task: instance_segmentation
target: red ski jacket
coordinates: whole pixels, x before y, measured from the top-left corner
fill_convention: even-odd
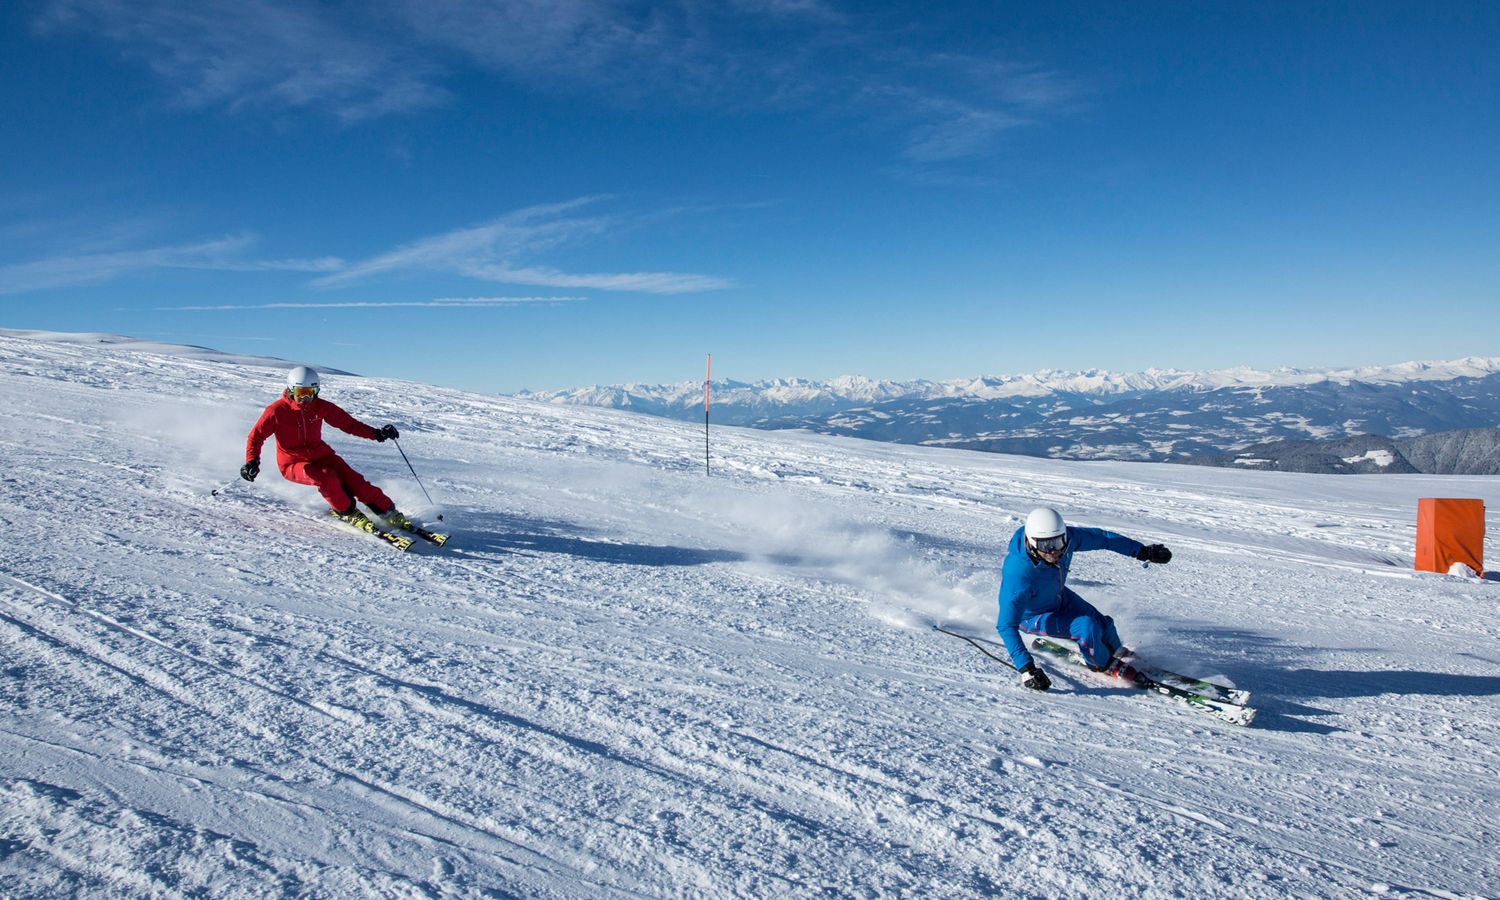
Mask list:
[[[259,459],[265,440],[273,434],[276,438],[278,468],[284,469],[292,463],[316,461],[334,455],[334,450],[321,438],[322,427],[325,422],[351,435],[372,440],[376,437],[376,429],[359,421],[332,402],[317,397],[299,406],[284,396],[267,406],[249,434],[246,449],[246,462]]]

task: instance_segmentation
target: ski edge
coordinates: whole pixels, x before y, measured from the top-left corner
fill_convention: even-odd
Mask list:
[[[1191,691],[1211,692],[1214,698],[1230,704],[1241,706],[1248,705],[1251,695],[1250,691],[1180,674],[1148,665],[1137,667],[1138,671],[1156,680],[1175,685]]]
[[[450,534],[435,532],[430,530],[409,520],[407,525],[389,525],[392,529],[406,532],[414,535],[428,542],[440,547],[444,546],[450,538]]]
[[[414,525],[410,528],[406,529],[402,529],[436,546],[440,547],[445,546],[451,536],[449,534],[434,532],[420,526]]]
[[[340,517],[337,512],[330,510],[327,515],[336,522],[346,525],[354,530],[368,534],[385,542],[402,552],[406,552],[414,543],[413,539],[386,529],[382,528],[371,521],[368,528],[358,526],[348,522]]]
[[[1256,713],[1255,708],[1215,700],[1185,689],[1162,683],[1142,675],[1135,683],[1144,688],[1177,701],[1184,705],[1197,709],[1231,725],[1247,727],[1253,723]]]

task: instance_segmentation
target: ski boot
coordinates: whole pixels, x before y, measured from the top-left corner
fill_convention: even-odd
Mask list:
[[[415,524],[411,520],[394,507],[388,511],[380,514],[382,518],[388,526],[392,528],[411,531]]]
[[[352,507],[348,510],[343,512],[333,511],[334,517],[364,531],[374,533],[376,525],[361,511],[356,507]]]
[[[1130,664],[1134,659],[1134,654],[1127,647],[1121,646],[1114,651],[1108,663],[1101,671],[1111,676],[1120,678],[1129,682],[1137,682],[1140,673]]]

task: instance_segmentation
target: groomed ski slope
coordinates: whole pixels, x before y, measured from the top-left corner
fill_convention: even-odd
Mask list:
[[[289,366],[99,337],[0,334],[0,838],[0,895],[620,896],[1471,896],[1500,894],[1500,584],[1409,571],[1418,496],[1478,497],[1500,507],[1500,478],[1305,476],[1146,464],[1062,462],[744,430],[715,431],[713,477],[704,476],[702,428],[626,413],[542,404],[375,378],[326,376],[324,395],[370,423],[396,422],[404,448],[442,510],[429,509],[395,448],[332,433],[332,444],[415,515],[444,514],[454,550],[418,545],[405,554],[323,519],[315,492],[280,480],[268,447],[261,480],[209,496],[237,472],[246,432]],[[1076,521],[1171,545],[1174,562],[1148,568],[1115,553],[1079,554],[1071,584],[1118,619],[1128,642],[1160,663],[1253,689],[1260,716],[1252,729],[1230,727],[1142,692],[1098,687],[1057,666],[1053,693],[1023,692],[1012,673],[928,626],[935,621],[990,637],[1002,546],[1029,508],[1045,502]]]

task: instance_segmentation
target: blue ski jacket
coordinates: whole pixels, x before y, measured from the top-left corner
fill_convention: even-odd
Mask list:
[[[1103,529],[1067,526],[1068,546],[1056,566],[1030,556],[1025,545],[1024,527],[1017,529],[1010,542],[1002,567],[1002,581],[999,591],[997,629],[1016,667],[1023,668],[1033,660],[1020,636],[1019,627],[1024,620],[1060,609],[1070,591],[1064,587],[1074,552],[1106,549],[1132,557],[1145,546],[1138,541]]]

